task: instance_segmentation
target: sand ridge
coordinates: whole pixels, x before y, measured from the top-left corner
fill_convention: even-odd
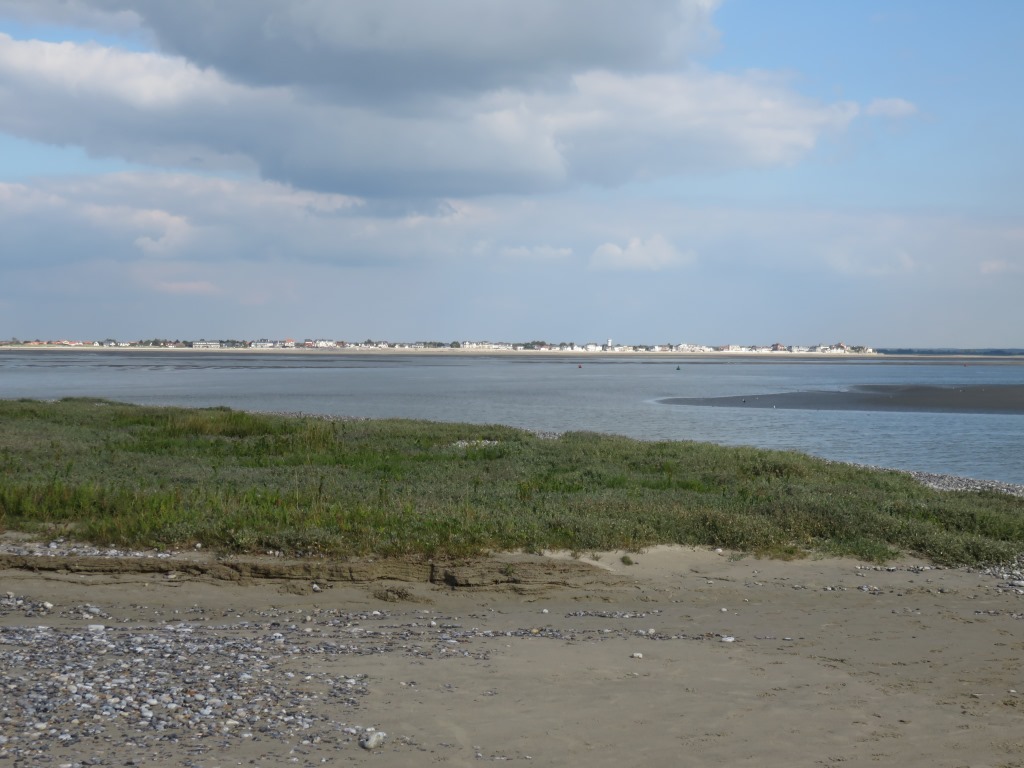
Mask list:
[[[862,385],[843,390],[811,390],[766,394],[695,398],[666,398],[659,401],[666,404],[679,405],[754,408],[773,408],[807,410],[851,410],[956,413],[1024,414],[1024,386],[1015,384],[1001,385],[989,384],[951,387],[912,385]]]

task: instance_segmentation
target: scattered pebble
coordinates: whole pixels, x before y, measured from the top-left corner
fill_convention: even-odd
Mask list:
[[[169,741],[198,747],[213,739],[223,745],[250,738],[286,740],[298,737],[342,745],[353,740],[322,712],[321,701],[354,710],[368,690],[367,678],[359,673],[340,677],[317,672],[314,658],[382,652],[381,648],[336,641],[312,642],[289,627],[279,625],[283,631],[267,633],[276,622],[214,627],[176,622],[142,629],[91,624],[84,627],[0,626],[0,675],[4,688],[0,758],[12,756],[19,765],[58,746],[74,751],[79,742],[119,738],[134,749],[146,744],[156,747]],[[291,682],[297,675],[288,668],[299,662],[305,684],[297,689]]]
[[[958,476],[912,471],[905,471],[924,485],[937,490],[948,491],[990,491],[1018,496],[1024,496],[1024,485],[1018,485],[995,481],[977,479]]]
[[[359,745],[366,750],[372,750],[378,748],[383,745],[386,737],[386,733],[379,731],[373,731],[365,734],[359,741]]]

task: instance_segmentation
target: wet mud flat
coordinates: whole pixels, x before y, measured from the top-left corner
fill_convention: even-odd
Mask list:
[[[841,391],[797,391],[758,395],[744,395],[704,398],[666,398],[659,402],[670,405],[817,410],[841,410],[1013,414],[1024,414],[1024,385],[996,385],[953,387],[944,387],[909,385],[864,385]]]

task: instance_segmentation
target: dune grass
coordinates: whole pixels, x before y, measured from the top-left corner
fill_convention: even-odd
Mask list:
[[[58,402],[0,401],[0,528],[45,533],[121,547],[177,547],[198,544],[221,551],[246,553],[276,550],[292,555],[462,557],[500,550],[634,551],[664,543],[716,546],[776,557],[795,557],[814,552],[882,561],[908,551],[948,565],[1006,562],[1024,551],[1024,499],[989,493],[941,493],[923,487],[907,475],[829,463],[800,454],[688,442],[648,442],[591,433],[569,433],[553,440],[508,427],[397,420],[358,421],[247,413],[225,409],[152,408],[88,399],[69,399]]]

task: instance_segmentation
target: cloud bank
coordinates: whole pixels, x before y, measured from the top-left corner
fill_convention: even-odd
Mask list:
[[[155,40],[159,50],[142,52],[87,42],[19,40],[0,33],[0,132],[58,145],[75,144],[92,154],[160,167],[209,171],[253,170],[264,178],[311,190],[368,196],[463,196],[534,193],[585,183],[612,185],[691,172],[792,163],[813,148],[822,133],[843,129],[858,112],[852,103],[817,104],[763,75],[710,73],[689,64],[688,55],[711,36],[710,18],[716,4],[702,0],[642,3],[628,7],[610,1],[587,4],[587,24],[581,25],[578,3],[548,1],[479,3],[460,0],[426,4],[390,1],[277,3],[273,2],[41,2],[0,2],[0,9],[61,24],[85,20],[121,29],[130,17],[139,31]]]
[[[979,296],[1022,288],[1021,239],[1013,217],[970,217],[919,209],[888,210],[876,202],[886,188],[861,170],[885,132],[857,128],[893,119],[920,130],[918,100],[883,81],[860,90],[867,98],[809,96],[800,72],[767,70],[754,56],[747,66],[716,66],[715,52],[729,44],[716,26],[716,0],[594,0],[585,4],[566,0],[301,0],[0,0],[0,134],[39,146],[81,148],[96,171],[0,177],[0,264],[11,278],[0,288],[0,333],[69,335],[69,324],[89,335],[313,335],[465,338],[619,338],[735,342],[743,326],[772,336],[745,341],[885,343],[897,311],[859,312],[863,300],[885,307],[895,294],[920,317],[940,317],[929,306],[958,289]],[[850,177],[871,193],[858,206],[793,196],[792,189],[842,190]],[[991,297],[981,304],[991,325],[1016,317]],[[872,171],[884,178],[889,157],[880,152]]]

